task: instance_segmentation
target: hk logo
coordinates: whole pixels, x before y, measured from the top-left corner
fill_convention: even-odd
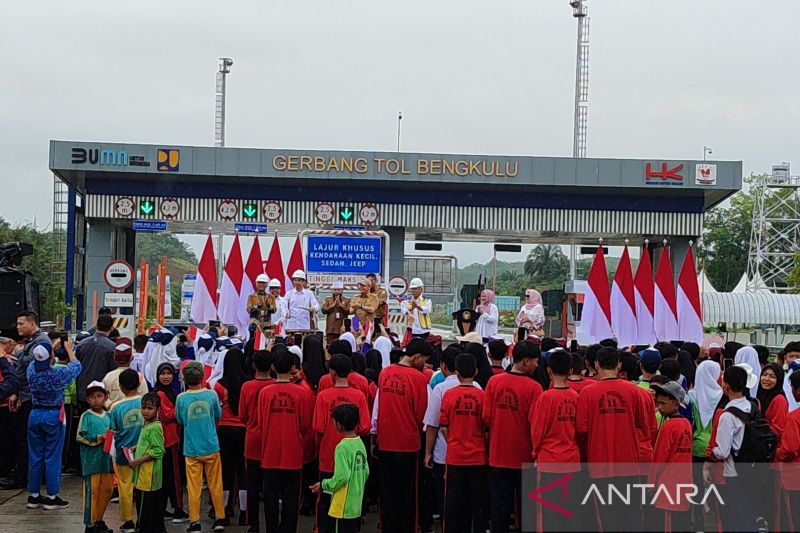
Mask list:
[[[527,497],[532,501],[564,516],[567,518],[573,518],[573,513],[568,509],[563,507],[568,495],[568,482],[572,479],[573,475],[569,473],[561,477],[528,493]],[[543,498],[543,494],[555,488],[560,488],[560,500],[558,504]]]

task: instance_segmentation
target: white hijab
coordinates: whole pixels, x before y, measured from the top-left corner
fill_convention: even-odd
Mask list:
[[[194,343],[195,351],[195,359],[204,365],[213,366],[215,362],[216,354],[214,348],[214,343],[213,338],[208,334],[206,333],[199,336]],[[201,340],[204,346],[200,346]],[[206,347],[210,344],[210,348]]]
[[[354,336],[351,332],[345,332],[340,335],[339,340],[343,340],[347,341],[351,345],[353,353],[358,351],[356,340]]]
[[[216,383],[223,377],[224,369],[224,364],[226,356],[228,350],[226,349],[219,352],[216,358],[216,361],[213,368],[209,378],[207,382],[210,389],[213,389]]]
[[[719,364],[711,360],[701,361],[696,370],[694,388],[689,391],[689,395],[697,407],[702,427],[705,428],[712,421],[715,410],[723,394],[722,389],[718,382],[721,371]]]
[[[148,361],[145,367],[145,376],[151,387],[155,387],[158,381],[157,370],[160,365],[164,363],[170,363],[177,370],[180,363],[180,359],[176,352],[176,348],[178,339],[171,331],[164,329],[153,335],[156,341],[147,345],[154,344]]]
[[[735,357],[735,364],[738,365],[742,363],[748,364],[752,369],[753,374],[756,376],[755,385],[749,389],[750,391],[750,398],[755,399],[757,395],[758,386],[760,382],[761,366],[758,357],[757,351],[752,346],[744,346],[737,351]]]
[[[380,336],[375,340],[374,348],[380,352],[382,359],[382,368],[388,367],[391,363],[391,359],[390,355],[393,348],[391,340],[384,336]]]

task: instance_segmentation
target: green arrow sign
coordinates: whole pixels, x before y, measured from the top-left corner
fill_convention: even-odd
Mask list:
[[[249,203],[244,205],[243,212],[246,218],[251,218],[255,217],[258,211],[256,205],[252,203]]]
[[[154,210],[154,204],[152,201],[146,200],[140,203],[140,210],[143,214],[147,215],[151,214]]]
[[[343,207],[339,209],[339,219],[345,222],[351,221],[354,215],[354,211],[353,208],[348,206],[349,207]]]

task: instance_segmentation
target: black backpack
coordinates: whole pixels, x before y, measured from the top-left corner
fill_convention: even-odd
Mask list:
[[[734,462],[743,463],[752,465],[756,463],[770,463],[774,459],[778,444],[778,439],[771,429],[767,421],[759,411],[757,403],[749,399],[751,406],[751,412],[747,413],[736,407],[727,407],[725,410],[743,422],[744,426],[744,433],[740,449],[734,455]]]

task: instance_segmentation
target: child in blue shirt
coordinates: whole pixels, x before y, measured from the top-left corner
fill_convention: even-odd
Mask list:
[[[126,397],[113,405],[109,413],[111,430],[114,431],[115,453],[115,458],[118,486],[120,519],[123,523],[120,529],[122,533],[133,533],[135,529],[134,521],[133,478],[133,472],[125,453],[126,449],[132,455],[138,441],[144,421],[141,412],[141,396],[137,395],[140,382],[138,372],[127,368],[119,376],[120,388]]]
[[[204,371],[202,363],[192,361],[183,368],[183,380],[189,390],[178,395],[175,409],[176,421],[184,427],[183,453],[186,461],[187,487],[190,525],[187,532],[201,531],[200,520],[200,511],[203,473],[204,471],[213,505],[216,519],[213,528],[216,532],[224,530],[225,515],[221,471],[221,463],[216,425],[222,414],[219,398],[215,392],[202,386]]]

